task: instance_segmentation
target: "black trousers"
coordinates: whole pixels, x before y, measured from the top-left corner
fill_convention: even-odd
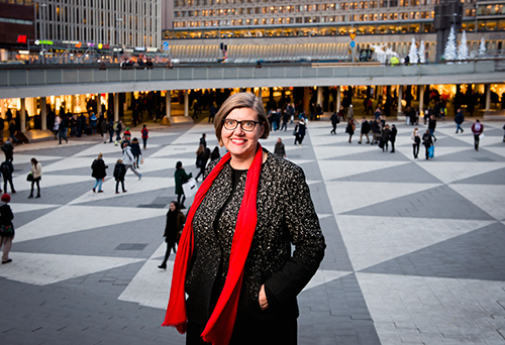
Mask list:
[[[15,191],[12,180],[12,176],[11,176],[7,178],[4,175],[4,193],[7,193],[7,183],[9,182],[11,188],[11,192],[14,191]]]
[[[31,191],[30,196],[33,196],[34,186],[35,183],[37,186],[37,195],[40,196],[40,186],[39,181],[40,183],[40,178],[39,178],[32,180],[31,185]],[[11,183],[11,189],[12,187],[12,181]]]
[[[395,146],[395,141],[389,141],[391,142],[391,146],[392,148],[391,152],[395,152],[395,148],[394,144]]]
[[[337,124],[332,124],[333,129],[332,130],[330,133],[332,133],[336,134]]]
[[[425,147],[425,151],[426,159],[429,159],[429,149],[431,145],[424,145]]]
[[[118,192],[119,183],[121,183],[123,193],[125,191],[124,182],[124,180],[116,180],[116,192]]]
[[[414,158],[417,158],[418,157],[420,144],[418,144],[414,143],[413,146],[413,152]]]
[[[479,135],[474,135],[474,145],[476,150],[478,150],[478,146],[479,146],[480,139]]]
[[[143,142],[143,148],[146,149],[147,142],[148,138],[142,138]]]

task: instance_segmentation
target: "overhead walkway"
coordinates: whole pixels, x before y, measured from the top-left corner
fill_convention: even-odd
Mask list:
[[[505,59],[478,61],[459,64],[420,65],[412,66],[382,66],[375,63],[352,64],[348,63],[336,64],[320,63],[314,64],[306,63],[270,64],[259,67],[252,64],[218,64],[177,66],[171,69],[159,65],[151,69],[120,69],[116,66],[101,71],[97,66],[61,66],[43,67],[23,66],[0,70],[0,99],[5,98],[42,97],[56,95],[166,90],[245,87],[277,87],[359,85],[417,85],[440,84],[469,84],[503,83],[505,79]]]

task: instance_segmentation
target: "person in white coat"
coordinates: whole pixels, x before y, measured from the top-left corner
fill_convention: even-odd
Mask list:
[[[140,174],[135,170],[134,165],[135,160],[133,155],[131,151],[131,148],[126,141],[123,144],[123,154],[122,161],[126,168],[126,173],[130,168],[134,174],[138,176],[139,180],[141,179],[142,175],[143,174]]]
[[[34,158],[32,158],[31,161],[32,166],[31,169],[32,178],[31,183],[31,190],[30,194],[28,198],[33,198],[34,184],[38,185],[37,186],[37,194],[36,198],[40,198],[41,197],[40,192],[40,182],[42,175],[42,167],[40,163]]]

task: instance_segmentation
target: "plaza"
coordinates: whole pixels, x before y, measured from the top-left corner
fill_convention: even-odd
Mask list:
[[[293,146],[292,123],[285,132],[272,132],[269,138],[259,142],[271,152],[279,136],[286,145],[287,158],[303,168],[327,244],[324,259],[317,273],[299,296],[300,316],[298,323],[298,344],[505,344],[505,147],[503,122],[483,122],[485,129],[479,152],[474,150],[470,118],[466,118],[463,134],[454,134],[455,124],[450,120],[437,124],[434,160],[425,161],[422,147],[419,159],[413,159],[411,139],[413,127],[397,121],[396,153],[382,152],[376,145],[358,144],[356,134],[351,145],[341,123],[335,135],[330,135],[331,126],[327,120],[310,122],[303,146]],[[103,143],[100,135],[88,136],[60,145],[55,141],[15,146],[13,183],[18,193],[10,195],[16,233],[11,254],[12,263],[0,266],[0,344],[185,344],[185,338],[174,329],[161,327],[169,294],[175,255],[171,255],[167,270],[159,270],[166,246],[162,236],[168,204],[175,199],[173,175],[177,161],[182,161],[187,172],[197,173],[195,152],[202,133],[207,133],[207,145],[212,149],[217,143],[212,126],[205,119],[195,124],[181,124],[170,127],[152,126],[139,181],[130,171],[126,177],[127,193],[115,195],[112,174],[114,163],[122,155],[118,146]],[[27,199],[30,186],[26,179],[32,157],[38,158],[43,167],[41,199]],[[101,151],[109,168],[102,194],[92,193],[91,163]],[[140,137],[139,126],[132,131],[132,137]]]

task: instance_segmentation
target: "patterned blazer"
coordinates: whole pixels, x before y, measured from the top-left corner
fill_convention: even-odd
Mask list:
[[[268,156],[261,169],[257,198],[258,221],[250,251],[245,264],[244,279],[240,297],[237,317],[253,317],[273,322],[279,317],[298,318],[297,296],[315,273],[324,255],[325,243],[317,216],[310,196],[310,192],[302,169],[291,162],[278,157],[265,150]],[[230,200],[226,203],[232,192],[232,168],[228,162],[216,179],[196,212],[193,220],[194,238],[194,252],[185,286],[188,295],[187,308],[189,320],[196,323],[205,324],[210,316],[212,309],[213,290],[216,281],[224,281],[227,273],[233,233],[245,188],[246,174],[242,175]],[[265,284],[270,309],[261,312],[258,300],[261,284]],[[219,161],[215,160],[207,166],[206,176]],[[220,234],[214,227],[219,222]],[[295,251],[291,254],[291,244],[295,245]],[[224,205],[220,218],[216,218]],[[220,271],[222,276],[218,277]]]

